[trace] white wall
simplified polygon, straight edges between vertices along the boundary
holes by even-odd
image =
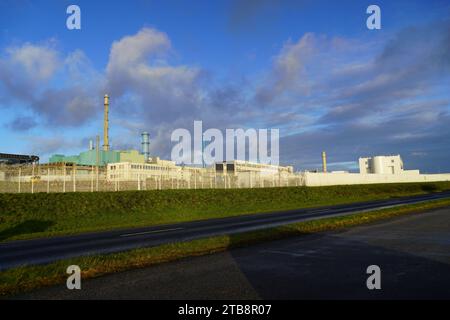
[[[424,182],[450,181],[450,174],[419,174],[415,173],[392,175],[394,174],[370,174],[348,173],[319,173],[305,172],[305,186],[319,186],[340,185],[363,184],[390,183]]]

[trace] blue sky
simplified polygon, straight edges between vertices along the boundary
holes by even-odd
[[[146,130],[151,133],[151,153],[169,157],[171,147],[170,132],[177,127],[192,128],[193,120],[203,120],[206,127],[229,128],[239,127],[280,128],[282,137],[280,156],[282,163],[293,163],[297,169],[310,169],[320,165],[320,151],[326,149],[333,169],[353,168],[358,156],[401,153],[407,166],[429,172],[450,171],[448,143],[450,136],[449,121],[450,9],[448,1],[276,1],[272,0],[184,1],[52,1],[2,0],[0,6],[0,152],[37,153],[45,160],[51,153],[75,153],[85,149],[89,139],[101,134],[102,96],[107,91],[111,97],[111,137],[114,148],[139,147],[139,132]],[[81,7],[82,30],[68,30],[65,25],[66,9],[72,3]],[[380,5],[382,17],[382,30],[366,29],[366,7],[371,4]]]

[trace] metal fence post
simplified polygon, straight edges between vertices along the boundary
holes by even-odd
[[[91,166],[91,192],[95,191],[94,190],[94,166]]]
[[[21,193],[21,169],[19,166],[19,173],[18,188],[18,193]]]
[[[76,192],[76,166],[74,165],[72,166],[73,182],[73,192]]]
[[[31,183],[31,193],[34,193],[34,178],[35,168],[35,164],[33,161],[32,168]]]
[[[194,169],[194,189],[197,189],[196,172]]]
[[[99,167],[100,166],[96,165],[96,190],[98,193],[99,189]]]
[[[47,175],[47,193],[51,192],[50,191],[50,169],[48,166]]]
[[[66,165],[64,162],[63,175],[63,193],[67,192],[66,191]]]

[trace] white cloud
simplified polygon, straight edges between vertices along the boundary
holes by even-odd
[[[36,82],[41,81],[47,81],[53,76],[57,69],[60,62],[57,51],[51,47],[45,46],[39,46],[27,43],[19,47],[11,47],[7,49],[8,57],[6,60],[10,67],[15,69],[15,73],[21,73],[23,76]],[[20,68],[18,70],[14,68]]]
[[[26,44],[6,48],[3,55],[0,59],[0,102],[8,106],[11,101],[17,102],[33,114],[35,121],[34,125],[42,124],[56,126],[70,126],[79,125],[90,119],[95,112],[96,96],[100,101],[99,90],[102,82],[101,77],[90,64],[89,60],[80,49],[65,56],[48,44]],[[25,126],[15,125],[16,130]],[[58,87],[53,85],[58,82]]]
[[[112,44],[106,71],[106,90],[118,99],[131,99],[140,105],[134,107],[134,112],[151,121],[172,121],[178,117],[188,114],[194,114],[200,106],[201,88],[196,84],[200,74],[200,69],[186,65],[172,66],[163,58],[168,58],[171,48],[171,43],[166,34],[154,29],[144,28],[134,35],[124,37]],[[129,110],[120,110],[125,113]]]
[[[308,32],[295,43],[289,41],[284,45],[279,54],[275,57],[272,68],[264,82],[259,88],[256,93],[256,102],[263,105],[268,104],[288,90],[299,91],[305,94],[309,92],[310,88],[309,81],[305,73],[305,66],[311,58],[315,50],[315,44],[316,40],[314,34]]]
[[[126,71],[130,66],[138,66],[146,63],[148,58],[160,54],[165,54],[171,47],[170,40],[166,34],[157,30],[148,28],[142,28],[137,34],[130,36],[126,36],[119,40],[114,42],[111,48],[107,70],[109,72],[114,72],[123,69]]]

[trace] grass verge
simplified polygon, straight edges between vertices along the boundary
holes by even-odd
[[[7,296],[65,282],[67,277],[66,270],[67,266],[74,264],[80,266],[82,273],[82,279],[86,279],[130,269],[145,267],[190,256],[198,256],[222,251],[263,241],[279,239],[286,237],[302,235],[325,231],[341,229],[407,214],[422,212],[436,208],[450,206],[450,199],[437,200],[419,204],[409,205],[340,217],[329,218],[292,224],[274,228],[228,236],[220,236],[186,242],[175,243],[149,248],[138,249],[120,253],[82,257],[58,261],[49,265],[20,267],[0,272],[0,296]]]
[[[324,187],[295,187],[244,189],[161,190],[85,193],[0,194],[0,241],[5,241],[107,230],[132,227],[148,226],[240,215],[284,210],[376,200],[441,191],[450,190],[450,182],[436,182],[432,183],[412,183],[334,186]]]

